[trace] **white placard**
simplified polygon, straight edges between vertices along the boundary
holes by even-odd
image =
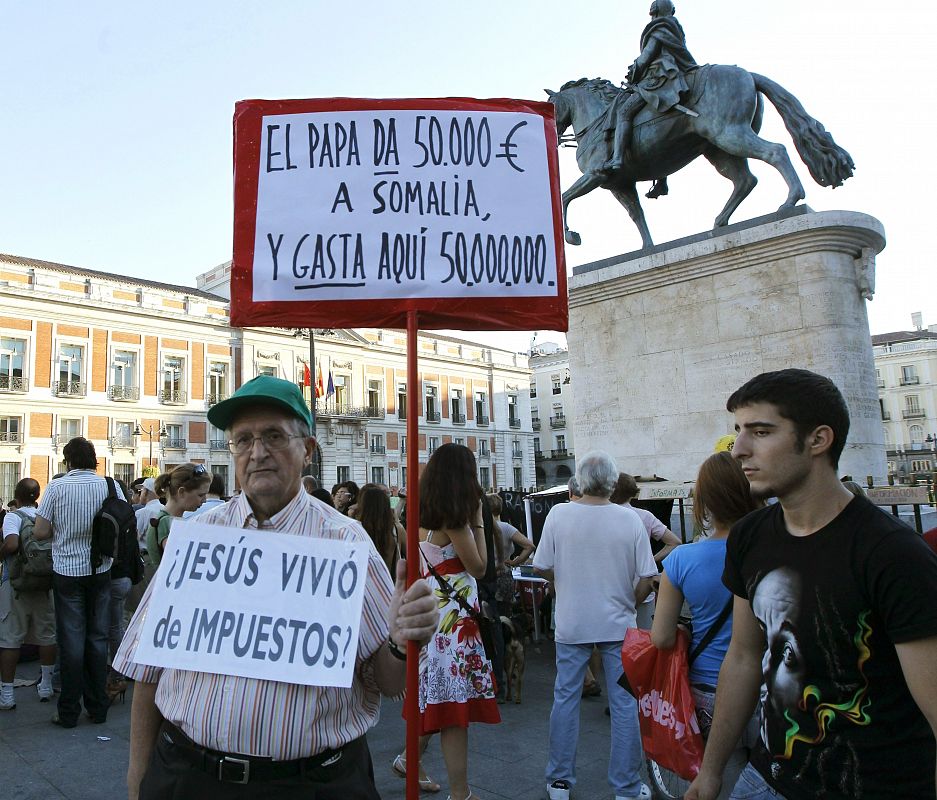
[[[409,298],[549,297],[558,295],[553,203],[543,117],[532,113],[485,110],[470,111],[423,109],[319,112],[267,115],[262,118],[253,265],[253,301],[362,300]]]
[[[187,520],[176,520],[158,571],[135,657],[137,662],[158,666],[311,685],[350,687],[355,663],[368,558],[368,546],[327,539],[229,528]]]
[[[654,483],[638,483],[639,491],[638,500],[669,499],[687,499],[692,496],[693,484],[687,484],[663,482],[658,482]]]

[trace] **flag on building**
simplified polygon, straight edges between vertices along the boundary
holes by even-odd
[[[321,398],[325,395],[325,390],[323,382],[323,377],[321,367],[321,363],[318,363],[317,366],[316,389],[316,398]]]
[[[326,399],[335,394],[335,389],[332,372],[329,370],[327,389],[325,395]]]
[[[303,381],[303,387],[310,387],[312,382],[310,369],[308,364],[305,362],[303,362],[304,366]]]

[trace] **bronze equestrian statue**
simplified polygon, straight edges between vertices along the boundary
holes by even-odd
[[[555,108],[558,136],[572,126],[577,146],[577,162],[583,174],[563,195],[565,242],[577,246],[582,240],[566,223],[569,202],[599,187],[609,189],[626,209],[641,233],[644,248],[653,244],[636,189],[636,181],[656,181],[648,198],[667,194],[666,178],[701,155],[734,184],[733,192],[715,221],[715,227],[725,226],[732,214],[757,183],[745,160],[754,157],[778,169],[790,190],[779,212],[792,208],[806,195],[784,147],[757,137],[763,119],[763,93],[778,111],[812,177],[819,185],[836,187],[853,174],[854,162],[817,120],[813,119],[794,96],[766,77],[730,65],[697,65],[689,51],[671,0],[654,0],[650,10],[652,20],[641,35],[641,53],[628,72],[629,85],[623,90],[602,79],[571,81],[548,95]]]

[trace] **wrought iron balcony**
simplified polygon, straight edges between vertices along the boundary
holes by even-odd
[[[519,417],[509,417],[509,427],[512,428],[519,429],[521,426],[521,421]]]
[[[900,385],[902,386],[917,385],[921,382],[919,376],[903,376],[900,380]]]
[[[461,425],[466,423],[466,418],[464,414],[460,413],[455,413],[455,411],[452,415],[452,424],[459,424]]]
[[[535,432],[541,430],[541,421],[539,417],[532,417],[532,428]]]
[[[5,444],[12,444],[16,445],[23,444],[24,438],[24,434],[21,432],[0,432],[0,445]]]
[[[209,444],[212,451],[222,451],[228,449],[227,441],[223,439],[212,439]]]
[[[223,401],[227,399],[228,396],[227,393],[209,393],[207,400],[209,406],[212,406]]]
[[[115,401],[135,401],[139,400],[139,387],[133,386],[113,385],[108,388],[108,398]]]
[[[366,416],[370,418],[377,419],[383,419],[385,415],[385,410],[383,407],[372,405],[368,405],[366,408]]]
[[[441,420],[441,412],[437,411],[433,411],[427,410],[426,415],[426,422],[439,423]]]
[[[484,459],[490,458],[490,450],[486,449],[482,450],[480,449],[478,452],[478,457],[481,458],[486,458]]]
[[[565,448],[551,450],[551,458],[565,458],[569,457],[573,454]]]
[[[927,415],[923,409],[907,409],[902,411],[902,415],[904,419],[910,419],[923,418]]]
[[[132,449],[135,445],[132,436],[112,436],[110,439],[110,445],[111,449]]]
[[[566,420],[565,415],[550,416],[550,424],[551,428],[566,428]]]
[[[317,404],[316,408],[316,412],[319,416],[328,417],[335,417],[357,419],[365,419],[373,417],[371,412],[374,408],[366,406],[353,406],[342,404],[329,403],[327,404]]]
[[[476,424],[479,426],[487,426],[490,424],[490,420],[489,416],[485,415],[476,415]]]
[[[535,448],[534,453],[535,460],[539,460],[543,458],[545,456],[544,455],[543,451],[539,448]]]
[[[521,449],[513,449],[512,452],[512,458],[516,459],[520,459],[523,458],[523,453]]]
[[[180,439],[168,438],[164,440],[164,449],[178,449],[185,450],[187,446],[187,443],[185,439]]]
[[[371,454],[385,455],[386,449],[384,445],[371,445],[369,449]]]
[[[79,397],[84,397],[86,394],[86,384],[82,382],[68,381],[53,381],[52,386],[52,391],[56,396]]]
[[[29,388],[28,379],[21,377],[4,374],[0,376],[0,391],[9,392],[27,392]]]
[[[160,401],[162,404],[173,405],[184,405],[187,401],[187,392],[180,390],[168,390],[164,389],[160,391]]]

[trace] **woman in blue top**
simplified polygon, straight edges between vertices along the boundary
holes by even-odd
[[[730,528],[740,519],[761,505],[751,495],[749,483],[740,466],[729,453],[722,452],[709,457],[701,466],[694,489],[694,519],[698,528],[710,530],[709,536],[691,545],[678,547],[665,558],[651,634],[652,644],[661,649],[671,649],[675,644],[678,621],[684,601],[688,604],[693,622],[691,654],[731,601],[731,594],[722,583],[727,538]],[[690,664],[689,677],[696,705],[696,712],[704,739],[708,737],[719,671],[731,638],[731,614],[716,634]],[[726,766],[719,800],[729,799],[739,775],[747,762],[749,747],[753,742],[746,732]],[[757,726],[750,726],[752,733],[757,734]]]

